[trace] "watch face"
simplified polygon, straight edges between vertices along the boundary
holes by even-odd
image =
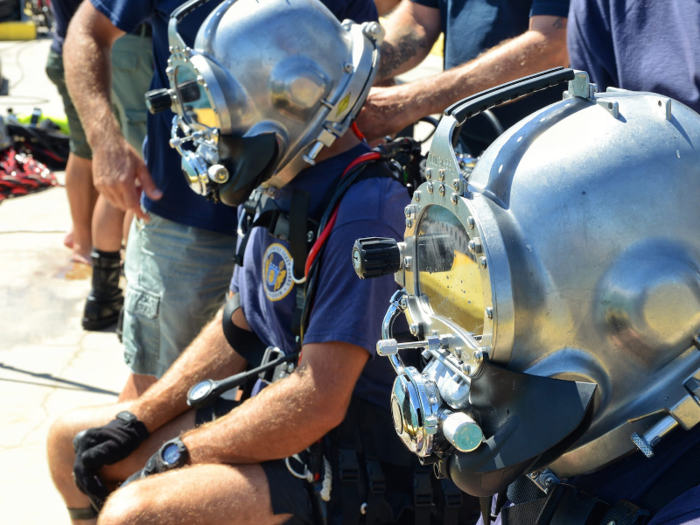
[[[175,443],[169,443],[164,449],[162,453],[162,458],[165,463],[170,466],[176,465],[179,459],[180,459],[181,453],[178,447]]]
[[[192,387],[189,393],[189,398],[192,400],[197,401],[201,399],[207,395],[211,390],[213,384],[211,380],[206,380],[199,383]]]

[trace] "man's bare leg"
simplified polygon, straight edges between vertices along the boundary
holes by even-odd
[[[230,465],[197,465],[172,471],[138,481],[114,493],[109,499],[99,518],[99,525],[176,525],[227,525],[236,524],[275,525],[283,523],[292,518],[290,514],[274,515],[266,476],[260,465],[229,466]]]
[[[98,250],[106,252],[116,252],[120,250],[122,246],[123,226],[125,212],[113,206],[101,195],[97,199],[92,219],[93,246]]]
[[[97,197],[97,193],[92,183],[92,164],[91,160],[79,157],[71,153],[66,167],[66,190],[73,224],[72,231],[73,242],[72,246],[73,254],[72,261],[90,264],[90,255],[92,248],[92,240],[91,227],[93,211]]]
[[[66,503],[66,507],[80,509],[90,507],[89,499],[75,485],[72,475],[75,458],[73,447],[73,439],[78,432],[84,429],[106,425],[120,412],[129,409],[130,403],[121,403],[100,407],[95,407],[77,410],[69,413],[60,418],[51,426],[47,442],[47,452],[49,467],[54,484]],[[179,435],[194,426],[194,411],[189,411],[159,429],[130,456],[126,460],[106,467],[100,471],[100,478],[109,486],[115,487],[129,476],[144,466],[147,460],[165,441]],[[85,525],[94,524],[96,520],[75,520],[73,525]]]

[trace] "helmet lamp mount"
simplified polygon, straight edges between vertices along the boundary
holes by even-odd
[[[171,14],[168,33],[171,54],[166,71],[171,86],[167,91],[174,113],[170,144],[180,153],[186,181],[192,190],[208,198],[233,206],[241,204],[256,187],[283,170],[288,181],[307,165],[313,165],[318,154],[346,132],[361,108],[376,75],[383,30],[375,21],[359,25],[347,20],[340,24],[318,0],[228,0],[216,8],[200,27],[193,49],[187,46],[178,31],[179,21],[209,0],[191,0]],[[163,107],[164,93],[154,97],[154,106]],[[304,34],[298,27],[314,27],[313,34]]]

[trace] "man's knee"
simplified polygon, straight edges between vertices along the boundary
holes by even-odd
[[[152,522],[152,508],[143,490],[139,490],[139,486],[144,484],[140,482],[136,482],[113,493],[108,499],[100,514],[98,524],[101,525],[108,525],[125,524],[134,525]]]
[[[50,427],[47,440],[47,456],[52,475],[55,481],[57,476],[71,479],[72,471],[75,458],[73,443],[75,436],[82,430],[107,424],[118,412],[129,409],[127,404],[116,404],[100,407],[74,410],[63,415],[53,422]]]

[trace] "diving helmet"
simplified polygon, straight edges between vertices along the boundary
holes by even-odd
[[[214,10],[199,29],[193,50],[185,45],[177,30],[179,21],[207,0],[192,0],[171,14],[168,31],[171,54],[166,71],[171,88],[148,96],[151,111],[171,107],[176,114],[173,120],[170,143],[182,155],[182,166],[187,182],[195,192],[232,205],[242,204],[253,189],[283,169],[287,178],[293,177],[307,164],[311,164],[324,146],[329,146],[348,129],[361,107],[376,75],[383,32],[379,24],[372,22],[359,25],[347,20],[341,24],[325,6],[316,0],[227,0]]]
[[[385,318],[378,353],[390,358],[397,374],[391,401],[395,429],[402,441],[440,476],[451,478],[463,491],[476,496],[495,495],[524,473],[545,492],[561,479],[597,470],[630,453],[654,454],[654,446],[670,432],[686,431],[700,422],[700,207],[700,116],[681,103],[661,95],[610,88],[601,94],[585,72],[558,68],[467,98],[446,111],[431,144],[425,178],[406,210],[405,240],[399,244],[385,239],[360,239],[353,248],[353,263],[362,277],[394,273],[402,289],[395,295]],[[455,154],[452,140],[469,117],[512,98],[567,82],[563,100],[540,110],[504,132],[476,161],[466,161]],[[405,313],[416,341],[398,342],[391,330],[394,320]],[[405,365],[398,351],[420,350],[427,364],[421,369]]]

